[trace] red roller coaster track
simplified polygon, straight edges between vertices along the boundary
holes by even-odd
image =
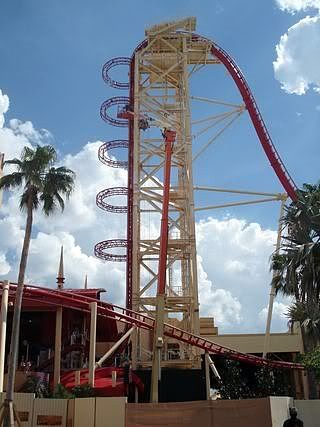
[[[97,302],[97,312],[99,316],[105,317],[132,325],[148,330],[153,330],[155,325],[155,320],[145,315],[99,300],[70,292],[71,291],[56,290],[34,286],[26,285],[24,289],[23,300],[26,301],[40,302],[47,305],[54,306],[61,306],[70,309],[79,310],[83,312],[90,312],[90,302]],[[168,324],[164,324],[164,335],[178,340],[203,350],[229,358],[258,366],[264,366],[272,368],[289,369],[303,369],[302,365],[294,363],[263,359],[264,358],[238,352],[229,348],[219,345],[209,340],[185,331]],[[15,300],[16,285],[10,283],[9,296],[10,300]]]

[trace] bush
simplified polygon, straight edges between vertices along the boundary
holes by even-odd
[[[58,384],[52,393],[50,397],[56,399],[73,399],[75,396],[66,389],[62,384]]]
[[[29,393],[34,393],[36,398],[45,398],[49,397],[49,387],[48,383],[35,376],[29,376],[25,383],[22,387],[20,391],[22,392]]]
[[[81,384],[83,385],[76,386],[73,388],[72,389],[72,393],[76,398],[93,397],[95,396],[94,389],[88,384]]]

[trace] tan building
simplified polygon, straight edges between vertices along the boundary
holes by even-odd
[[[222,346],[230,348],[242,353],[247,353],[261,356],[263,352],[265,336],[263,333],[249,334],[219,334],[218,329],[214,324],[214,318],[210,317],[200,318],[200,335]],[[304,352],[300,327],[296,324],[292,329],[285,333],[274,333],[270,334],[269,353],[275,355],[280,359],[295,361],[298,355]],[[307,393],[307,379],[305,374],[300,372],[294,371],[294,381],[296,390],[297,398],[308,398]]]

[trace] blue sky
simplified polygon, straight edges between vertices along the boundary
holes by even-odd
[[[72,163],[84,154],[86,142],[103,141],[125,136],[126,132],[107,125],[100,119],[99,109],[102,102],[112,95],[125,95],[105,85],[101,77],[101,68],[105,61],[116,56],[130,56],[134,48],[144,37],[144,28],[159,22],[189,16],[197,16],[197,32],[215,41],[231,54],[244,73],[258,104],[273,140],[296,183],[315,182],[319,179],[319,160],[320,102],[319,95],[311,86],[317,87],[318,80],[301,67],[291,71],[283,65],[277,76],[272,63],[277,60],[276,46],[289,29],[299,24],[297,29],[290,32],[297,35],[284,43],[284,48],[295,54],[303,41],[306,15],[318,17],[318,9],[299,10],[296,0],[259,0],[200,0],[196,1],[164,0],[159,2],[142,0],[117,2],[96,0],[88,1],[79,0],[57,1],[30,0],[26,1],[2,1],[0,19],[0,89],[10,97],[10,107],[5,116],[7,125],[12,118],[32,122],[35,129],[46,129],[53,135],[53,142],[63,157]],[[278,192],[282,189],[262,152],[247,113],[195,164],[195,184]],[[224,71],[211,68],[196,76],[191,85],[193,94],[216,97],[233,102],[241,101],[233,83]],[[276,228],[278,204],[266,206],[248,207],[210,213],[214,218],[222,221],[227,215],[249,223],[256,222],[265,230]],[[286,91],[280,88],[295,74],[300,72],[310,82],[310,89],[298,96],[295,88]],[[75,241],[88,258],[95,238],[88,234],[72,233]],[[47,234],[70,232],[61,225],[56,229],[47,230]],[[31,271],[29,275],[43,281],[48,279]],[[201,196],[198,203],[206,204],[210,200]],[[208,221],[208,212],[196,218]],[[107,176],[106,181],[117,181],[118,177]],[[279,8],[285,9],[292,6],[294,14]],[[267,246],[266,254],[272,252],[272,245]],[[100,176],[96,183],[97,192],[100,188]],[[209,280],[216,281],[207,271]],[[9,214],[3,213],[2,218],[9,218]],[[266,284],[264,296],[269,292]],[[41,230],[41,220],[36,231]],[[204,261],[208,271],[209,261]]]
[[[106,60],[116,56],[130,56],[133,49],[144,36],[144,28],[160,21],[191,15],[196,16],[198,32],[218,42],[235,58],[243,71],[255,96],[274,141],[288,167],[298,184],[317,181],[316,133],[319,128],[319,113],[315,108],[319,100],[318,94],[309,93],[305,96],[288,95],[280,89],[280,84],[274,77],[272,62],[276,59],[275,47],[281,35],[297,21],[297,16],[282,12],[273,1],[240,1],[236,0],[191,2],[177,0],[156,2],[139,0],[134,2],[91,1],[45,2],[36,0],[26,2],[8,1],[2,4],[0,34],[0,55],[2,64],[0,72],[1,88],[10,95],[11,103],[8,118],[18,117],[22,120],[32,120],[35,127],[48,129],[54,136],[56,146],[64,153],[74,153],[87,141],[111,139],[118,131],[104,124],[99,117],[99,106],[105,98],[117,94],[106,86],[100,76],[101,67]],[[224,140],[218,150],[225,159],[217,162],[216,175],[208,180],[224,184],[221,175],[228,169],[229,180],[225,183],[239,182],[239,173],[243,178],[243,188],[279,191],[279,186],[262,155],[247,115],[241,119],[250,131],[246,133],[237,125],[227,134],[228,141],[237,139],[237,144],[229,148]],[[213,71],[198,79],[195,93],[203,94],[212,89],[213,96],[216,77]],[[221,99],[239,100],[236,91],[226,90],[231,85],[226,77],[222,83]],[[261,216],[266,226],[271,226],[269,210],[257,208],[250,219],[257,215]],[[204,177],[213,166],[202,165],[198,184],[210,182]],[[214,152],[209,150],[214,162]],[[257,168],[249,168],[255,162]]]

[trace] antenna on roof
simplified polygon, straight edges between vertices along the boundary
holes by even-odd
[[[85,278],[84,285],[84,289],[88,289],[88,277],[86,273]]]

